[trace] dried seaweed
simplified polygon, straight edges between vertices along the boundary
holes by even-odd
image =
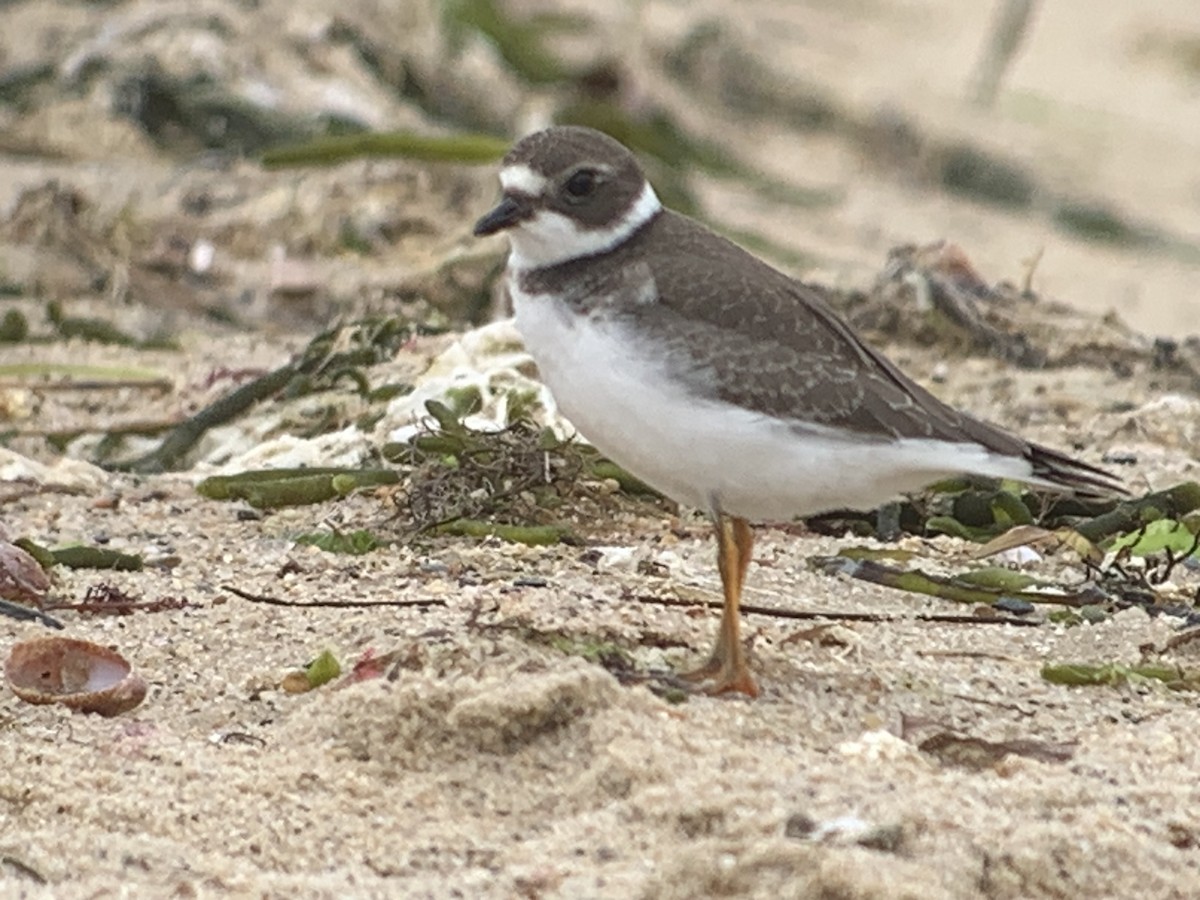
[[[162,348],[179,350],[178,344],[163,337],[157,337],[146,340],[141,340],[119,328],[108,320],[92,317],[75,317],[64,315],[59,301],[50,301],[46,307],[48,319],[55,328],[59,337],[65,340],[78,339],[89,342],[147,349]]]
[[[456,162],[463,164],[493,163],[502,158],[510,142],[487,135],[461,134],[442,137],[401,132],[368,133],[322,137],[305,143],[280,147],[264,152],[262,162],[268,168],[314,165],[335,165],[349,159],[398,157],[426,161]]]
[[[550,84],[566,80],[571,74],[567,64],[546,48],[544,39],[548,32],[546,22],[533,18],[517,18],[508,9],[501,9],[494,0],[452,0],[444,4],[445,23],[451,39],[461,43],[465,30],[477,31],[487,38],[511,69],[530,84]]]
[[[1098,542],[1110,536],[1136,530],[1151,521],[1163,518],[1177,518],[1200,508],[1200,483],[1192,481],[1182,483],[1166,490],[1150,493],[1139,499],[1120,503],[1109,511],[1085,521],[1074,523],[1075,530],[1093,542]]]
[[[1113,611],[1137,606],[1152,615],[1169,614],[1183,618],[1188,625],[1200,623],[1200,614],[1194,607],[1196,597],[1187,602],[1171,594],[1163,594],[1160,589],[1185,555],[1175,553],[1168,547],[1158,554],[1132,562],[1128,557],[1128,547],[1123,553],[1109,554],[1102,563],[1089,555],[1081,555],[1081,579],[1073,585],[1038,579],[1029,575],[995,567],[970,570],[949,576],[934,576],[918,569],[889,566],[852,552],[809,559],[812,568],[830,575],[844,575],[895,588],[961,603],[973,603],[990,610],[1027,615],[1046,605],[1059,608],[1045,616],[1051,621],[1072,624],[1105,621]],[[1029,541],[1019,541],[1013,546],[1022,546]]]
[[[505,427],[492,430],[472,430],[462,419],[472,410],[473,396],[448,397],[453,405],[429,400],[422,429],[405,444],[388,445],[383,451],[384,458],[406,465],[409,471],[404,487],[393,495],[409,538],[428,533],[489,536],[535,545],[577,541],[574,526],[563,519],[569,512],[572,523],[598,519],[593,513],[619,503],[638,504],[661,497],[653,489],[600,455],[592,448],[573,439],[562,439],[527,416],[521,403],[510,404],[510,421]]]
[[[75,545],[49,551],[56,563],[74,569],[108,569],[120,571],[140,571],[144,565],[141,555],[122,552],[102,547]]]
[[[461,420],[462,413],[434,400],[425,404],[430,417],[423,428],[404,448],[392,448],[412,468],[407,484],[396,497],[414,534],[441,530],[475,535],[503,526],[547,525],[565,496],[569,495],[585,470],[581,454],[566,451],[568,444],[524,417],[492,432],[470,430]]]
[[[308,505],[348,495],[361,489],[398,483],[400,476],[395,470],[374,468],[362,469],[346,468],[253,469],[233,476],[213,476],[197,484],[197,492],[206,497],[219,500],[242,499],[257,509],[272,509],[290,506]]]
[[[1143,580],[1144,586],[1164,582],[1178,561],[1197,552],[1200,542],[1195,536],[1200,527],[1200,483],[1187,482],[1134,499],[1080,499],[1013,490],[1006,484],[973,479],[951,479],[899,504],[894,515],[885,520],[880,510],[863,513],[839,512],[808,518],[805,523],[815,532],[840,536],[847,532],[891,540],[904,533],[922,535],[939,533],[984,545],[977,555],[981,557],[1024,546],[1053,547],[1066,546],[1077,552],[1092,571],[1099,568],[1106,549],[1137,548],[1139,555],[1160,554],[1146,565],[1157,574]],[[1130,585],[1135,581],[1120,570],[1121,556],[1097,575],[1103,580],[1118,576]],[[891,522],[893,532],[884,534],[884,522]]]
[[[82,615],[129,615],[135,612],[161,612],[188,608],[193,605],[187,599],[170,596],[165,596],[150,600],[143,600],[134,595],[129,594],[117,586],[106,583],[100,583],[88,587],[82,600],[77,602],[57,602],[46,604],[47,609],[76,612]]]
[[[1049,683],[1071,686],[1109,686],[1155,682],[1161,683],[1173,690],[1200,690],[1200,671],[1183,669],[1176,666],[1149,664],[1128,665],[1117,663],[1058,663],[1044,665],[1041,670],[1041,677]]]
[[[368,383],[360,369],[392,358],[403,343],[417,334],[428,330],[404,317],[394,316],[361,320],[329,329],[317,336],[289,362],[220,398],[174,428],[155,450],[141,457],[111,465],[115,470],[148,473],[172,471],[183,466],[185,456],[208,430],[236,418],[258,403],[282,392],[295,396],[328,389],[344,378],[349,378],[361,387]]]
[[[296,543],[313,546],[326,552],[353,555],[362,555],[386,545],[386,541],[381,540],[369,530],[362,529],[346,532],[335,529],[311,532],[298,535],[294,538]]]
[[[26,317],[20,312],[16,310],[8,310],[0,320],[0,343],[20,343],[26,340],[29,334],[29,326]]]
[[[995,742],[972,736],[943,731],[922,740],[917,749],[937,759],[942,765],[950,765],[977,771],[994,767],[1010,754],[1047,762],[1067,762],[1072,758],[1077,747],[1076,743],[1052,743],[1031,739],[1018,739]]]
[[[1014,589],[1005,585],[987,586],[979,583],[979,579],[934,576],[917,569],[904,569],[884,565],[871,560],[851,559],[839,554],[831,557],[815,557],[809,560],[814,570],[830,574],[839,574],[902,590],[928,595],[960,603],[969,603],[993,607],[1005,600],[1020,600],[1032,604],[1046,604],[1058,606],[1076,607],[1112,601],[1112,597],[1090,583],[1071,590],[1050,586],[1038,590]]]

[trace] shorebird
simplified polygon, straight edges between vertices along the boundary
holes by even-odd
[[[554,126],[522,138],[505,157],[499,173],[503,197],[473,228],[478,237],[506,231],[511,245],[505,276],[519,331],[562,412],[600,451],[680,504],[708,510],[714,520],[724,604],[717,641],[706,663],[684,676],[713,693],[736,692],[756,696],[759,689],[747,665],[739,634],[739,603],[752,553],[751,521],[783,521],[838,509],[868,509],[949,476],[967,474],[1014,479],[1048,489],[1098,495],[1121,491],[1115,478],[1100,468],[1016,436],[948,406],[915,382],[857,335],[823,300],[818,289],[791,278],[692,219],[663,207],[631,151],[597,130]]]

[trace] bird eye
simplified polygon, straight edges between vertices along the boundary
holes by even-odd
[[[579,200],[586,198],[594,192],[599,182],[598,173],[591,169],[580,169],[571,175],[564,185],[564,189],[569,198]]]

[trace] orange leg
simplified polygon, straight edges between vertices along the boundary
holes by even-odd
[[[714,694],[737,692],[753,697],[758,696],[758,688],[746,664],[740,638],[740,601],[742,589],[752,554],[753,534],[746,519],[718,515],[716,525],[718,544],[718,565],[724,593],[724,606],[717,639],[709,660],[698,669],[679,676],[689,680],[708,682],[705,689]]]

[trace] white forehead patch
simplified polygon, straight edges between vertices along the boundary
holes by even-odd
[[[536,197],[542,195],[549,183],[547,178],[523,164],[512,164],[502,168],[499,177],[503,191],[507,193],[512,192]]]
[[[585,229],[563,214],[545,209],[539,210],[534,216],[519,223],[508,231],[512,249],[508,266],[514,270],[530,270],[556,265],[573,259],[602,253],[615,248],[662,209],[661,204],[650,184],[646,182],[637,200],[624,216],[611,227],[603,229]]]

